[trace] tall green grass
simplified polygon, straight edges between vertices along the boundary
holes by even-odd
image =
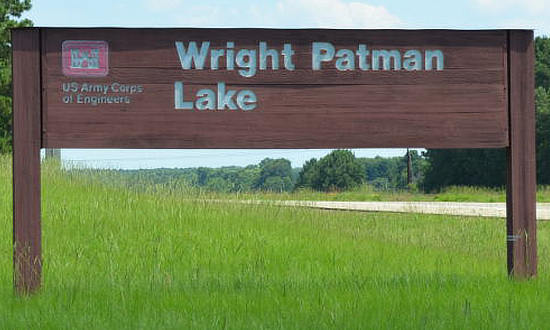
[[[185,329],[419,329],[544,329],[550,324],[549,225],[541,222],[539,229],[540,276],[535,280],[519,282],[507,278],[505,266],[505,224],[503,219],[494,219],[404,214],[334,212],[263,205],[194,201],[174,187],[156,187],[150,191],[133,191],[115,184],[117,177],[67,174],[54,168],[43,169],[43,208],[44,286],[39,294],[26,298],[16,297],[12,291],[11,160],[2,157],[0,166],[0,329],[34,328],[39,329]]]

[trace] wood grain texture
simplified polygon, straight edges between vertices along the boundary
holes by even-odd
[[[13,162],[13,232],[14,254],[14,284],[17,292],[24,294],[32,293],[40,287],[41,281],[41,227],[40,162],[41,128],[40,41],[40,29],[18,29],[13,31],[13,125],[14,139]]]
[[[509,59],[510,63],[510,145],[508,149],[507,224],[508,244],[508,270],[510,274],[518,278],[535,276],[537,272],[537,244],[536,221],[536,167],[535,142],[534,72],[533,31],[509,31],[510,45]]]
[[[359,147],[474,147],[508,147],[507,84],[507,31],[460,31],[438,30],[414,31],[388,30],[281,30],[259,29],[45,29],[43,42],[44,86],[43,146],[50,148],[342,148]],[[291,42],[295,51],[296,70],[260,71],[253,77],[244,78],[235,70],[226,70],[222,60],[219,70],[182,70],[174,41],[210,41],[212,48],[225,46],[227,41],[235,42],[236,49],[257,48],[259,41],[267,41],[269,48],[282,49],[282,44]],[[333,63],[324,65],[321,71],[311,71],[311,41],[324,41],[333,43],[337,49],[344,48],[355,50],[360,43],[366,44],[372,49],[442,49],[445,55],[445,71],[337,71]],[[258,107],[252,111],[222,111],[174,110],[174,81],[183,81],[187,100],[201,88],[216,89],[217,82],[225,82],[230,89],[251,89],[258,96]],[[100,78],[65,77],[61,69],[61,43],[66,40],[105,40],[110,44],[109,76]],[[98,106],[62,103],[62,84],[68,82],[100,84],[141,84],[145,92],[133,95],[131,104],[103,104]]]

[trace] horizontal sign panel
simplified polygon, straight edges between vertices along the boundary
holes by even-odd
[[[457,147],[503,147],[508,145],[507,64],[507,31],[301,30],[239,29],[59,29],[41,29],[43,85],[43,147],[69,148],[248,148]]]

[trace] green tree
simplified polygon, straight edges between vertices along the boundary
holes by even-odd
[[[0,22],[0,153],[10,152],[12,147],[11,121],[12,103],[11,97],[12,91],[11,60],[11,33],[10,29],[18,27],[24,27],[31,26],[32,22],[27,19],[21,19],[22,14],[31,8],[30,0],[0,0],[0,15],[2,18]]]
[[[367,183],[381,189],[396,188],[407,188],[407,160],[406,156],[385,158],[378,156],[374,158],[359,158],[358,160],[364,168],[366,176]],[[410,151],[412,161],[413,175],[413,184],[416,185],[423,182],[423,178],[427,161],[415,150]]]
[[[303,187],[310,187],[317,190],[328,191],[336,191],[349,189],[360,185],[365,179],[365,173],[363,167],[350,150],[334,150],[328,155],[317,161],[313,159],[306,163],[300,173],[300,179],[299,184]]]
[[[319,160],[318,164],[319,168],[319,182],[316,188],[324,191],[339,190],[344,190],[356,187],[364,181],[365,177],[363,168],[350,150],[336,150]]]
[[[293,187],[293,182],[292,177],[293,177],[291,164],[289,160],[283,158],[277,159],[266,158],[260,162],[259,166],[260,170],[255,186],[256,189],[279,192],[284,191],[290,191]]]
[[[535,40],[535,46],[534,44],[536,62],[535,63],[535,83],[537,87],[544,87],[547,91],[550,87],[550,39],[547,37],[537,37]]]
[[[308,161],[306,161],[299,173],[298,180],[296,186],[298,188],[313,188],[317,185],[315,181],[319,178],[319,173],[317,163],[317,158],[313,158]]]
[[[256,165],[250,165],[237,172],[234,178],[234,185],[233,192],[248,192],[253,190],[254,186],[258,179],[260,172],[260,168]]]
[[[504,149],[429,149],[424,154],[429,165],[426,171],[423,186],[426,191],[437,191],[446,186],[457,185],[461,186],[478,185],[492,187],[496,187],[503,186],[506,181],[506,157]]]
[[[535,40],[535,62],[536,88],[535,92],[536,114],[536,145],[537,167],[537,182],[540,184],[550,184],[550,38],[546,37],[537,37]]]
[[[225,193],[229,191],[230,189],[230,185],[223,177],[219,176],[215,176],[215,177],[210,178],[205,186],[207,190],[214,192]]]
[[[389,184],[391,178],[395,175],[397,171],[396,164],[393,160],[393,158],[385,158],[378,156],[374,158],[360,158],[359,160],[365,169],[366,177],[367,182],[372,182],[377,180],[381,182],[384,181]]]
[[[550,184],[550,90],[543,87],[537,87],[536,92],[536,106],[537,110],[536,117],[536,130],[537,134],[536,139],[537,173],[537,182],[543,184]]]

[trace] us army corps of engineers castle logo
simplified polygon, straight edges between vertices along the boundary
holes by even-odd
[[[87,105],[95,106],[102,105],[113,105],[113,106],[133,103],[135,97],[144,92],[144,85],[122,83],[117,81],[108,81],[108,79],[102,79],[98,80],[85,78],[103,77],[107,76],[109,72],[109,49],[107,41],[75,40],[67,40],[62,43],[62,71],[64,76],[69,77],[60,84],[61,94],[61,99],[64,104]]]
[[[86,41],[68,40],[63,42],[62,47],[62,68],[64,76],[102,77],[107,75],[109,70],[108,63],[108,43],[105,41]]]

